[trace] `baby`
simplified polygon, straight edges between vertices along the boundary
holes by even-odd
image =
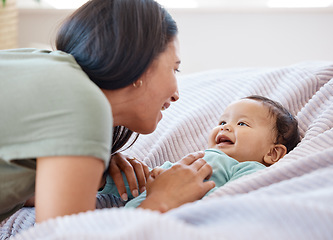
[[[297,121],[282,105],[263,96],[252,95],[231,103],[225,110],[221,117],[218,125],[212,129],[208,139],[208,147],[203,158],[212,166],[213,172],[212,176],[209,180],[215,181],[216,186],[205,195],[207,195],[226,183],[265,168],[275,163],[288,153],[300,142],[300,138]],[[138,207],[147,195],[145,191],[137,197],[127,203],[125,207]],[[152,170],[152,174],[156,176],[163,173],[166,169],[171,167],[174,163],[166,162],[160,167]],[[116,186],[109,179],[107,189],[111,189],[110,193],[117,194]]]

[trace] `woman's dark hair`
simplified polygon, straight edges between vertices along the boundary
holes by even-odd
[[[300,141],[300,134],[298,128],[298,123],[294,116],[284,107],[279,103],[265,97],[257,95],[252,95],[244,98],[245,99],[249,99],[262,102],[266,106],[268,107],[269,112],[272,116],[276,118],[276,124],[275,126],[277,134],[276,140],[276,144],[283,144],[287,149],[287,153],[293,150]]]
[[[131,84],[137,80],[148,68],[157,57],[161,53],[166,49],[169,42],[177,35],[178,31],[176,23],[167,11],[156,2],[152,0],[90,0],[71,15],[64,23],[57,34],[56,43],[56,48],[72,55],[83,70],[95,84],[101,88],[110,90],[122,88]],[[122,126],[117,126],[113,132],[113,145],[112,152],[119,150],[128,140],[132,136],[132,131]]]

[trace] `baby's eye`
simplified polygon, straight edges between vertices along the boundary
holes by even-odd
[[[238,125],[241,126],[247,126],[249,125],[243,122],[239,122]]]
[[[227,123],[224,121],[222,121],[218,124],[221,125],[225,125]]]
[[[174,73],[179,73],[181,71],[178,69],[174,69]]]

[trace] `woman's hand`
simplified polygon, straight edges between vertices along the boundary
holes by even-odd
[[[118,153],[112,156],[110,164],[109,173],[115,183],[115,184],[122,199],[126,201],[128,198],[127,194],[121,171],[125,173],[132,195],[135,197],[139,196],[138,186],[141,193],[142,192],[145,191],[146,181],[149,175],[149,171],[148,167],[144,162],[132,157],[130,157],[124,154]]]
[[[155,210],[162,212],[165,212],[173,208],[179,207],[183,204],[197,200],[201,198],[211,189],[216,185],[213,181],[208,181],[204,182],[205,179],[209,179],[212,173],[212,169],[210,165],[206,163],[207,162],[201,158],[205,155],[201,152],[197,152],[188,155],[178,162],[172,168],[165,170],[158,168],[154,169],[149,176],[146,187],[147,189],[147,199],[141,203],[140,207]]]

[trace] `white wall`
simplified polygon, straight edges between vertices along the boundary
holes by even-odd
[[[306,10],[265,10],[261,9],[253,10],[218,9],[212,10],[206,9],[201,11],[192,9],[171,9],[170,12],[178,23],[180,33],[179,37],[181,46],[182,63],[181,70],[183,74],[218,68],[282,66],[293,64],[301,61],[314,60],[326,60],[333,61],[333,9],[324,10],[320,9]],[[21,9],[19,27],[19,47],[40,47],[49,46],[52,41],[56,27],[60,24],[63,18],[69,14],[72,10],[30,9]]]
[[[202,13],[180,12],[174,12],[173,15],[179,24],[180,32],[182,59],[184,63],[184,71],[189,72],[214,68],[251,67],[276,66],[283,66],[306,60],[329,60],[333,61],[333,12],[291,12],[276,11],[266,12],[211,12],[207,11]]]
[[[42,9],[19,9],[19,25],[18,27],[19,31],[18,38],[19,47],[38,47],[45,47],[49,49],[54,45],[54,41],[56,30],[64,19],[67,16],[73,11],[71,10]]]

